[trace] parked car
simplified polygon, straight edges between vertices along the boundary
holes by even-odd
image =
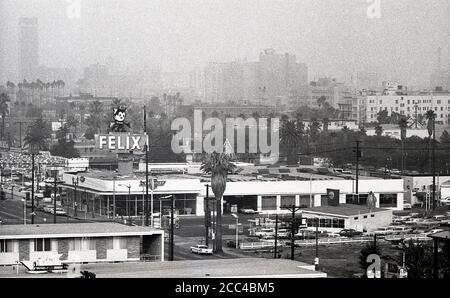
[[[409,203],[404,203],[403,205],[403,209],[406,210],[412,209],[412,205]]]
[[[207,246],[205,245],[198,245],[190,247],[191,252],[193,253],[202,254],[211,255],[213,254],[213,250]]]
[[[384,236],[394,234],[394,230],[393,232],[392,227],[383,227],[385,228],[380,228],[372,233],[376,235],[379,236]]]
[[[442,204],[449,205],[450,203],[450,197],[446,197],[448,198],[441,199],[440,202]]]
[[[265,229],[256,230],[254,234],[255,236],[259,237],[272,236],[273,238],[274,234],[274,229],[270,228],[263,228]]]
[[[442,232],[445,230],[443,229],[432,229],[428,231],[424,234],[429,235]]]
[[[340,237],[341,236],[348,237],[360,236],[364,233],[363,232],[354,230],[355,229],[344,229],[339,232]]]
[[[247,208],[243,208],[239,210],[240,213],[245,214],[258,214],[258,212],[253,209]]]
[[[56,215],[65,216],[67,215],[66,211],[61,207],[57,207],[56,209]],[[50,213],[53,214],[55,213],[54,210],[54,208],[50,207]]]
[[[393,231],[392,234],[407,234],[412,232],[413,230],[412,228],[405,226],[390,226],[392,227],[387,227],[389,228]]]

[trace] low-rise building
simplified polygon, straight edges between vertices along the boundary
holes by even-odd
[[[34,262],[38,260],[55,259],[67,263],[106,262],[116,262],[139,261],[143,259],[150,259],[156,261],[164,261],[164,231],[147,227],[129,226],[116,223],[98,223],[57,224],[29,225],[0,225],[0,265],[13,265],[20,261],[27,261]]]
[[[301,212],[306,221],[308,228],[315,228],[317,224],[317,219],[319,219],[318,226],[319,231],[333,231],[338,232],[343,229],[353,229],[359,231],[373,231],[391,224],[393,212],[391,209],[371,208],[367,206],[350,204],[343,204],[339,206],[324,206],[305,209]]]

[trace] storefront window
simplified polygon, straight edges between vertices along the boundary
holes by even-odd
[[[291,206],[295,205],[295,196],[281,196],[281,206]]]
[[[396,207],[397,205],[397,194],[380,194],[380,206],[381,208],[386,207]]]
[[[347,194],[346,197],[346,204],[363,205],[367,205],[368,194]]]
[[[310,208],[311,206],[311,201],[312,199],[310,195],[300,195],[300,208]]]
[[[95,245],[96,247],[95,239],[88,238],[84,237],[85,238],[76,238],[72,239],[69,243],[69,250],[74,251],[90,250],[94,250],[96,249]]]
[[[12,241],[10,240],[0,240],[0,253],[6,253],[13,252],[13,248]]]
[[[276,210],[276,196],[263,196],[262,199],[262,210]]]

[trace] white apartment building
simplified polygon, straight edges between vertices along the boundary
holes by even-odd
[[[433,110],[437,116],[436,120],[438,124],[448,125],[450,116],[450,93],[437,93],[439,94],[399,95],[368,95],[363,100],[362,110],[365,111],[365,122],[377,122],[377,114],[383,110],[388,111],[388,115],[395,112],[405,116],[410,119],[415,119],[421,115],[425,115],[429,110]]]

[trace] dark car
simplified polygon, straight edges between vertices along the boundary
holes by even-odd
[[[339,232],[340,237],[341,236],[348,237],[361,236],[363,233],[359,231],[357,231],[353,229],[344,229]]]

